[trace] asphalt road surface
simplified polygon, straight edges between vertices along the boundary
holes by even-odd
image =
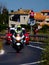
[[[43,44],[35,43],[31,42],[30,45],[25,46],[24,49],[21,50],[20,53],[16,53],[15,48],[14,50],[11,46],[7,45],[4,45],[4,47],[5,53],[2,55],[0,55],[0,65],[38,65],[38,63],[37,62],[41,60],[41,56],[43,48],[42,50],[41,46],[42,47],[41,45]]]

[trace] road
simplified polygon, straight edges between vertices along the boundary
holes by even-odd
[[[24,49],[21,50],[20,53],[16,53],[16,52],[12,47],[8,45],[4,45],[4,47],[5,53],[2,55],[0,55],[0,65],[38,65],[38,61],[42,60],[41,59],[42,50],[44,50],[42,47],[41,49],[42,45],[42,44],[30,42],[30,45],[25,46]]]

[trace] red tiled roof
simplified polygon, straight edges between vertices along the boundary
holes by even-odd
[[[11,14],[29,14],[30,12],[30,10],[26,10],[20,9],[20,10],[8,13]]]
[[[35,12],[34,17],[35,20],[45,20],[45,17],[47,17],[43,15],[39,12]]]
[[[43,10],[40,12],[49,12],[49,10]]]

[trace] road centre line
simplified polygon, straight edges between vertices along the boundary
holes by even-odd
[[[47,60],[43,60],[39,61],[30,63],[20,64],[21,65],[30,65],[42,63],[46,61]]]
[[[39,47],[39,46],[27,45],[28,46],[36,48],[42,50],[46,50],[43,48]]]

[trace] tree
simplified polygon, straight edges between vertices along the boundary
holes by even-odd
[[[7,10],[6,6],[4,6],[1,2],[0,7],[0,31],[6,28],[8,24],[8,8]]]
[[[2,11],[3,22],[2,20],[3,24],[8,24],[8,17],[9,19],[8,14],[8,10],[5,6]]]
[[[3,7],[1,1],[0,3],[0,15],[2,11],[2,9]]]

